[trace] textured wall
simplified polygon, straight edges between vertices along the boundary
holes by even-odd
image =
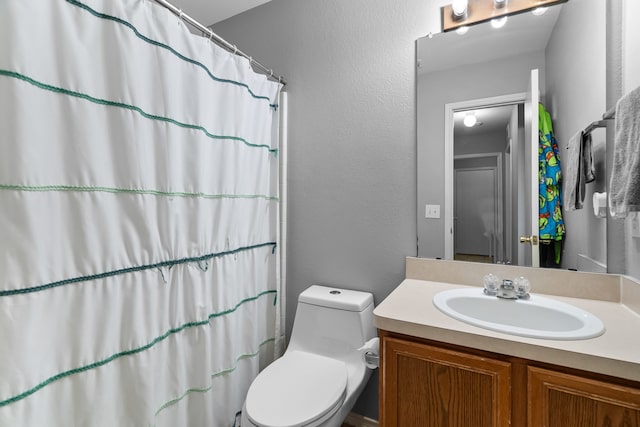
[[[297,295],[310,284],[321,283],[372,291],[378,304],[404,277],[404,256],[416,254],[417,215],[423,208],[416,209],[415,39],[439,29],[439,7],[447,0],[347,0],[275,0],[215,26],[215,31],[287,78],[290,103],[290,180],[288,286],[288,332],[292,325]],[[377,381],[375,376],[354,410],[377,420]],[[420,255],[441,256],[442,233],[421,239],[433,252]],[[442,185],[434,182],[430,187],[436,197],[442,197]],[[537,66],[545,61],[539,57],[528,59]],[[638,250],[629,248],[630,256],[637,256]],[[443,179],[435,170],[431,179]],[[590,111],[584,121],[594,120]]]
[[[569,2],[564,5],[546,50],[547,69],[546,106],[552,116],[555,134],[561,153],[561,159],[571,137],[591,122],[599,119],[606,110],[606,4],[601,0],[582,0],[575,2]],[[605,161],[606,151],[604,130],[595,130],[592,135],[597,180],[587,185],[584,209],[564,212],[567,232],[563,252],[562,268],[577,268],[577,259],[579,253],[606,264],[606,220],[597,218],[593,215],[592,196],[594,191],[605,192]]]
[[[622,92],[626,93],[640,86],[640,27],[634,19],[640,12],[640,2],[632,0],[625,0],[623,5],[622,20]],[[634,277],[640,278],[640,238],[636,237],[630,237],[634,226],[632,222],[640,223],[640,213],[634,213],[626,220],[625,229],[627,236],[627,240],[625,257],[626,261],[626,266],[625,273]]]
[[[275,0],[215,26],[214,30],[287,78],[290,104],[290,139],[288,298],[287,327],[290,332],[297,298],[302,290],[314,283],[328,284],[373,292],[376,304],[380,302],[404,279],[404,257],[416,254],[415,39],[439,28],[439,12],[435,0],[347,0]],[[377,375],[375,375],[353,410],[377,420]]]

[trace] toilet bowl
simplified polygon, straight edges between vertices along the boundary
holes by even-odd
[[[373,325],[373,297],[370,293],[313,285],[299,295],[291,339],[284,355],[265,368],[252,382],[246,397],[241,418],[241,427],[339,427],[347,416],[370,377],[371,371],[364,362],[360,349],[377,334]]]

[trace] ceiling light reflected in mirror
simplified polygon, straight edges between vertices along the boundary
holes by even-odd
[[[548,7],[539,7],[535,9],[532,12],[534,15],[539,16],[545,13],[548,9]]]
[[[477,118],[473,112],[472,114],[468,114],[464,116],[463,122],[466,127],[472,127],[476,125],[477,123]]]
[[[490,22],[491,22],[491,26],[496,29],[502,28],[506,23],[508,18],[507,16],[502,16],[504,17],[492,19]]]

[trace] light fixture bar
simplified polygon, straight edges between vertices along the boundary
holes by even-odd
[[[529,11],[541,7],[545,7],[567,2],[569,0],[508,0],[504,6],[496,8],[494,4],[494,0],[469,0],[465,16],[461,19],[455,16],[451,4],[442,7],[441,12],[442,32],[454,30],[462,26],[477,24],[496,18],[507,15],[512,15]]]

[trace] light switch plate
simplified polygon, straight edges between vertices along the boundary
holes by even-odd
[[[440,205],[426,205],[425,210],[425,218],[434,218],[436,219],[440,218]]]

